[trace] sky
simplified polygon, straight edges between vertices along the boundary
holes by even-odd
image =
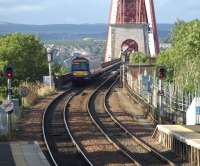
[[[0,0],[0,22],[24,23],[25,24],[65,24],[69,23],[73,24],[92,23],[108,23],[108,17],[111,0]],[[198,18],[200,18],[200,0],[154,0],[156,12],[157,22],[160,23],[174,23],[178,19],[186,20],[186,21]]]

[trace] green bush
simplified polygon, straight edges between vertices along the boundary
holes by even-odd
[[[2,69],[5,64],[12,64],[14,68],[14,78],[15,78],[13,83],[16,85],[21,81],[27,80],[32,81],[41,80],[43,75],[46,75],[48,72],[48,67],[46,55],[46,50],[41,42],[35,36],[26,34],[16,33],[12,33],[14,34],[3,35],[5,36],[0,36],[0,63],[1,71]]]
[[[23,103],[25,108],[29,108],[34,105],[36,101],[38,98],[42,98],[47,96],[50,95],[55,94],[55,89],[51,89],[50,87],[39,82],[34,83],[28,82],[24,82],[19,86],[26,87],[29,89],[29,93],[28,96],[24,97],[23,99]]]
[[[200,72],[199,68],[200,64],[200,21],[198,20],[193,20],[195,21],[188,22],[178,21],[175,26],[172,35],[172,47],[169,49],[161,53],[157,60],[157,64],[165,65],[168,69],[170,71],[169,76],[169,81],[173,81],[175,83],[175,87],[180,88],[181,88],[186,92],[193,92],[199,88],[200,76]]]
[[[129,60],[131,64],[140,64],[138,63],[143,64],[147,64],[149,62],[149,58],[148,55],[147,55],[143,53],[137,52],[138,53],[134,53],[130,55]]]

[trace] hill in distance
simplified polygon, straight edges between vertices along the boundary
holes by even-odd
[[[73,40],[85,38],[87,38],[106,39],[108,27],[106,24],[62,24],[42,25],[33,25],[17,24],[4,22],[0,22],[0,34],[4,34],[17,32],[34,34],[39,36],[42,40]],[[159,37],[162,38],[167,38],[171,32],[172,24],[158,24],[158,29]]]

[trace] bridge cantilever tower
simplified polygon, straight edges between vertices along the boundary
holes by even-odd
[[[154,4],[153,0],[112,0],[112,3],[110,11],[109,27],[107,41],[105,57],[105,61],[109,61],[113,59],[118,58],[120,55],[121,44],[127,41],[136,42],[138,45],[138,50],[134,50],[139,52],[149,53],[152,57],[159,53],[159,44],[157,30],[155,13],[154,8]]]

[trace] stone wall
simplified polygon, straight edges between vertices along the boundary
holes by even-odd
[[[118,24],[114,24],[112,25],[111,26],[111,36],[112,42],[111,46],[112,52],[112,59],[119,58],[120,56],[121,50],[121,46],[124,41],[128,39],[130,39],[135,40],[138,44],[138,48],[139,52],[145,53],[149,53],[148,48],[148,36],[147,25],[145,24],[124,24],[122,25]]]

